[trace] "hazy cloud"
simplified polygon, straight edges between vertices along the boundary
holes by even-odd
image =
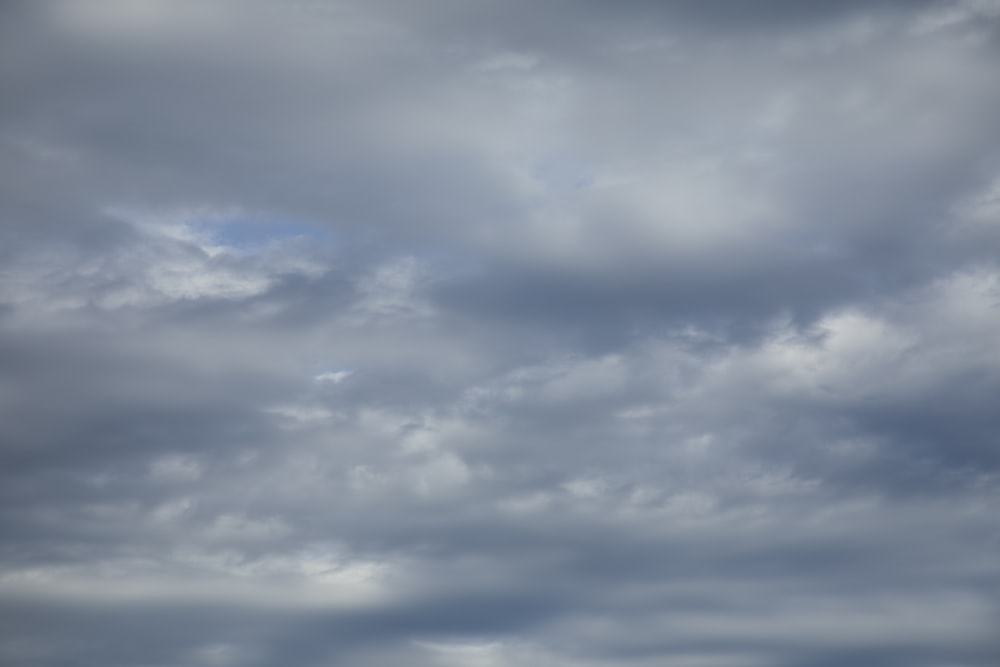
[[[842,667],[989,667],[999,660],[1000,586],[1000,356],[1000,132],[1000,4],[989,0],[906,2],[515,2],[49,0],[0,6],[0,468],[0,662],[13,665],[475,667]]]

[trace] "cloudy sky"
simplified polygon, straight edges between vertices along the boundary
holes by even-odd
[[[1000,31],[997,0],[663,0],[10,0],[0,7],[0,664],[28,667],[989,667],[1000,664]]]

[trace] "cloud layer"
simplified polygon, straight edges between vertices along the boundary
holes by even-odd
[[[1000,77],[1000,5],[992,0],[905,2],[545,1],[51,0],[0,6],[0,552],[0,663],[30,667],[108,666],[609,667],[988,667],[1000,661],[1000,409]]]

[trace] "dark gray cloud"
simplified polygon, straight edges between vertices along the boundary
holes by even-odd
[[[30,667],[292,665],[532,667],[989,666],[998,663],[1000,420],[1000,266],[1000,89],[997,2],[507,2],[54,0],[0,4],[0,609],[0,663]]]

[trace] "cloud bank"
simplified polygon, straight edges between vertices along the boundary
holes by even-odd
[[[1000,661],[1000,354],[1000,5],[993,0],[829,2],[390,0],[48,0],[0,5],[0,627],[0,663],[30,667],[330,666],[501,667],[990,667]]]

